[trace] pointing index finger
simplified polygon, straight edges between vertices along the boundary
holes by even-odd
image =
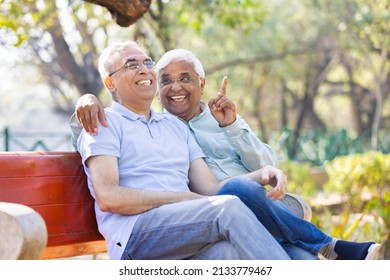
[[[220,93],[225,96],[226,96],[227,79],[227,76],[224,76],[224,77],[221,84]]]

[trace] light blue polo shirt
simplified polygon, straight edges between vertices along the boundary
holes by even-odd
[[[83,130],[78,140],[78,150],[82,156],[83,164],[90,156],[101,155],[110,155],[118,158],[118,163],[120,178],[120,185],[135,188],[157,191],[189,191],[188,184],[188,172],[190,162],[204,156],[202,151],[185,125],[179,120],[171,115],[158,113],[152,110],[151,117],[149,121],[143,116],[134,113],[116,102],[112,102],[112,107],[105,109],[108,128],[104,127],[99,123],[99,134],[95,136],[89,135]],[[95,201],[96,215],[100,231],[107,241],[108,252],[111,259],[119,259],[122,255],[134,225],[139,215],[128,216],[107,212],[102,212]],[[84,164],[84,168],[88,178],[88,185],[93,197],[96,198],[90,178],[89,170]]]

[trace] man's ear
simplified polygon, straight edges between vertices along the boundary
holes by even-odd
[[[201,93],[203,96],[205,86],[206,84],[206,80],[203,78],[199,79],[201,80],[201,85],[200,83],[201,89]]]
[[[114,91],[114,83],[112,79],[112,78],[107,76],[107,77],[104,78],[104,83],[106,86],[110,91]]]

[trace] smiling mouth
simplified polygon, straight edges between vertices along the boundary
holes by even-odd
[[[142,80],[135,83],[138,85],[151,85],[152,84],[152,80]]]
[[[180,102],[184,100],[186,97],[185,95],[181,95],[179,96],[171,96],[170,99],[171,100],[176,102]]]

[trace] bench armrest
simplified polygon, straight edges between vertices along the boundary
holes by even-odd
[[[10,260],[15,259],[29,260],[38,259],[42,256],[47,243],[48,236],[45,223],[41,216],[31,208],[21,204],[0,202],[0,259]]]

